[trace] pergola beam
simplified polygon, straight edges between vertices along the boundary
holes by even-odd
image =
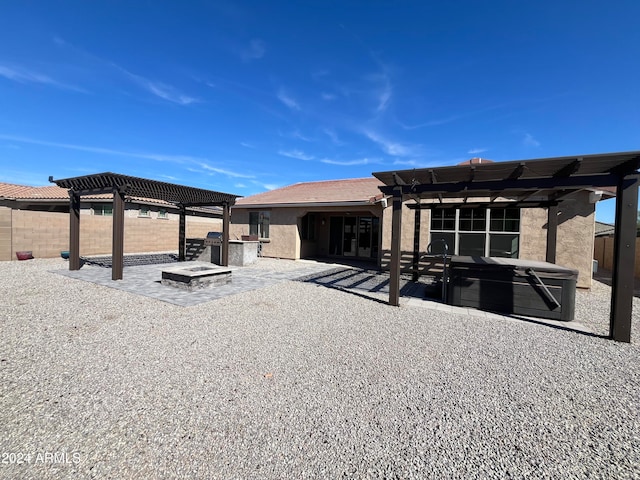
[[[562,177],[524,178],[513,180],[508,179],[472,182],[467,181],[432,184],[419,184],[412,187],[399,185],[403,194],[416,193],[430,196],[438,193],[459,194],[466,192],[467,195],[473,192],[483,192],[496,193],[511,190],[523,190],[521,191],[552,189],[583,189],[597,187],[609,187],[617,185],[619,176],[615,174],[589,175]],[[393,195],[395,186],[383,186],[379,189],[386,195]]]

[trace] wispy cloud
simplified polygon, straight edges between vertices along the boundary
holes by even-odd
[[[212,166],[209,164],[207,159],[186,155],[171,155],[154,153],[130,151],[74,144],[44,141],[38,139],[2,134],[0,134],[0,139],[7,140],[19,143],[37,145],[106,155],[145,159],[161,162],[167,162],[185,165],[195,165],[206,171],[225,175],[236,178],[255,178],[254,176]],[[186,168],[191,171],[197,171],[190,168]]]
[[[334,130],[328,128],[324,128],[323,131],[331,140],[334,144],[338,146],[342,146],[344,144],[343,143],[339,138],[337,134]]]
[[[243,61],[247,62],[249,61],[263,58],[266,52],[266,47],[265,42],[260,39],[252,39],[248,47],[244,48],[241,52],[241,56]]]
[[[321,162],[327,164],[341,166],[346,166],[367,165],[372,164],[381,163],[381,159],[375,159],[363,158],[361,159],[352,160],[346,161],[335,160],[329,159],[322,159]]]
[[[403,157],[415,155],[415,146],[406,145],[389,140],[374,132],[367,130],[364,131],[365,136],[378,145],[383,151],[389,155]]]
[[[159,176],[160,178],[164,178],[173,182],[180,180],[178,178],[178,177],[173,176],[169,175],[161,174]]]
[[[200,101],[196,98],[184,94],[174,87],[161,82],[151,80],[140,75],[131,72],[117,64],[112,62],[111,65],[123,73],[131,80],[138,85],[152,94],[167,101],[181,105],[187,105]]]
[[[305,142],[312,142],[315,140],[314,139],[303,134],[298,130],[296,129],[297,130],[287,131],[278,131],[279,136],[289,139],[301,140]]]
[[[389,76],[385,73],[371,76],[372,81],[380,84],[380,87],[376,89],[375,94],[376,102],[377,104],[375,109],[376,113],[382,113],[387,110],[391,100],[393,92],[393,90]]]
[[[412,159],[396,159],[393,163],[393,165],[399,165],[404,167],[423,168],[441,165],[438,162],[422,160]]]
[[[198,163],[201,168],[207,171],[219,174],[222,174],[230,177],[239,178],[255,178],[255,175],[249,175],[228,170],[212,166],[204,162]]]
[[[314,140],[313,139],[304,135],[297,130],[296,130],[292,133],[292,137],[306,142],[311,142]]]
[[[274,190],[281,187],[279,186],[281,185],[269,183],[265,183],[255,180],[250,181],[255,185],[260,187],[263,190]]]
[[[289,108],[293,110],[301,110],[301,108],[297,101],[284,90],[285,89],[280,89],[277,94],[277,98],[284,104]]]
[[[88,93],[86,90],[76,86],[59,81],[48,76],[22,67],[11,66],[7,65],[0,65],[0,76],[13,81],[24,84],[33,83],[54,87],[59,89],[73,91],[83,93]]]
[[[331,101],[337,99],[337,95],[332,93],[322,92],[321,94],[321,98],[326,101]]]
[[[452,115],[450,116],[417,124],[410,125],[399,121],[399,119],[397,122],[403,129],[408,130],[412,130],[421,128],[437,126],[442,125],[456,121],[464,117],[463,115]]]
[[[247,142],[240,142],[240,145],[246,148],[254,149],[257,148],[253,145]]]
[[[311,155],[306,154],[303,152],[299,150],[295,149],[296,150],[290,150],[286,151],[284,150],[280,150],[279,149],[278,154],[291,158],[307,161],[313,160],[315,157]]]
[[[534,138],[532,134],[528,133],[525,133],[523,140],[523,144],[528,147],[538,147],[540,146],[540,142]]]
[[[475,148],[468,150],[468,152],[466,153],[473,155],[479,154],[487,151],[487,149],[485,148]]]

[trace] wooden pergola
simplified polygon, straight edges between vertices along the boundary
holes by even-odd
[[[578,190],[616,187],[614,254],[610,322],[610,338],[623,342],[630,342],[635,256],[636,226],[637,221],[640,151],[476,164],[445,167],[379,172],[372,174],[386,185],[379,190],[392,197],[392,220],[389,304],[399,306],[400,292],[402,202],[411,199],[415,201],[414,209],[444,207],[461,208],[477,206],[494,207],[543,207],[548,211],[546,260],[555,264],[558,206]]]
[[[179,253],[179,261],[185,261],[186,231],[186,208],[196,207],[220,206],[223,210],[223,239],[221,264],[228,266],[230,209],[238,196],[220,192],[168,183],[114,173],[102,173],[56,180],[49,176],[49,181],[61,187],[69,190],[70,200],[70,225],[69,270],[80,270],[80,200],[83,195],[113,194],[112,263],[112,280],[119,280],[123,279],[124,253],[124,216],[126,195],[163,201],[173,204],[179,208],[180,213],[178,247]]]

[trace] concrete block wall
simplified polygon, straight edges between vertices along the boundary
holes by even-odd
[[[35,258],[46,258],[59,256],[61,250],[67,250],[69,241],[69,217],[67,213],[21,210],[12,210],[12,241],[13,259],[15,259],[15,251],[32,251]]]
[[[0,261],[4,261],[11,260],[14,255],[12,245],[12,210],[8,207],[0,206]]]
[[[16,260],[15,252],[25,250],[32,251],[35,258],[44,258],[59,257],[61,250],[69,250],[69,213],[22,210],[13,210],[7,207],[0,207],[0,260]],[[178,231],[179,227],[178,216],[167,219],[159,219],[130,216],[126,216],[124,228],[125,236],[125,253],[157,252],[162,251],[174,251],[178,249]],[[83,209],[80,221],[80,255],[91,255],[110,254],[112,250],[112,217],[86,214]],[[186,216],[186,236],[194,238],[204,238],[209,231],[222,231],[222,220],[203,217]]]

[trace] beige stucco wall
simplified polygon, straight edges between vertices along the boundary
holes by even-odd
[[[413,264],[414,240],[416,222],[415,211],[408,207],[409,201],[402,204],[401,246],[401,270],[406,271],[411,269]],[[393,212],[391,198],[386,209],[384,209],[382,222],[383,226],[381,267],[386,269],[389,265],[391,253],[391,242],[392,222]],[[420,223],[419,250],[421,254],[426,252],[429,241],[430,212],[427,210],[420,210]]]
[[[589,197],[588,192],[580,192],[559,205],[556,253],[556,264],[566,267],[575,269],[579,272],[577,285],[582,288],[590,288],[592,280],[592,265],[594,246],[595,224],[595,204],[589,203]],[[521,221],[520,258],[543,261],[546,259],[547,217],[547,209],[521,209]]]
[[[262,240],[262,256],[275,258],[298,259],[313,256],[325,256],[329,254],[326,247],[329,241],[329,232],[330,216],[335,215],[346,215],[348,211],[352,216],[365,215],[381,216],[382,208],[378,204],[369,206],[329,207],[292,207],[270,208],[248,208],[237,206],[232,207],[230,232],[231,238],[239,238],[243,235],[249,235],[249,211],[270,211],[269,239]],[[302,240],[300,231],[301,219],[308,213],[314,213],[316,217],[316,241],[310,241]]]
[[[592,257],[595,228],[595,205],[588,202],[588,192],[581,192],[560,205],[558,221],[556,264],[578,270],[578,287],[590,289],[592,277]],[[520,258],[541,261],[546,260],[547,208],[528,208],[521,210]],[[415,212],[407,207],[414,201],[410,200],[404,203],[401,234],[401,267],[403,271],[408,271],[412,268],[415,218]],[[391,200],[383,215],[383,244],[382,267],[387,269],[390,258],[392,220]],[[420,219],[421,223],[419,247],[421,255],[425,253],[429,242],[430,216],[429,210],[423,210]],[[432,268],[438,269],[438,262],[422,259],[419,267],[422,272]]]
[[[576,195],[574,201],[563,202],[559,208],[556,264],[560,265],[575,268],[579,271],[578,286],[584,288],[590,288],[592,281],[593,257],[595,230],[595,204],[589,202],[589,192],[581,192]]]
[[[69,214],[65,213],[10,209],[6,207],[0,207],[0,260],[16,260],[15,252],[23,250],[32,251],[35,258],[59,257],[60,251],[69,249]],[[124,245],[125,253],[177,251],[178,241],[179,216],[175,215],[165,219],[138,217],[136,211],[126,210],[124,229],[125,236]],[[80,255],[111,254],[113,217],[92,215],[89,211],[82,210],[80,220]],[[204,238],[209,231],[222,231],[222,220],[187,215],[186,220],[186,236],[190,238]]]
[[[578,287],[587,288],[591,287],[592,258],[595,223],[595,205],[588,202],[588,192],[581,192],[560,205],[558,220],[557,247],[556,263],[579,271]],[[344,215],[346,211],[344,207],[330,209],[326,208],[321,212],[317,212],[319,219],[323,214],[327,216],[325,228],[317,227],[318,242],[301,241],[299,227],[301,217],[314,209],[289,207],[270,209],[270,238],[268,243],[263,243],[263,256],[296,259],[312,254],[323,255],[327,252],[320,251],[320,246],[328,244],[328,218],[332,213]],[[542,261],[546,260],[547,210],[542,208],[534,209],[521,209],[520,258]],[[408,271],[412,268],[414,244],[415,212],[407,206],[414,201],[410,200],[402,205],[401,252],[401,267],[403,271]],[[367,210],[381,217],[381,254],[380,263],[383,268],[387,268],[390,260],[392,220],[392,206],[390,200],[388,206],[383,210],[379,203]],[[252,209],[237,206],[232,209],[231,223],[231,236],[238,238],[249,233],[249,213]],[[424,255],[429,242],[430,210],[420,210],[420,224],[419,251]],[[437,262],[429,261],[423,259],[420,264],[420,271],[437,266]],[[350,212],[356,215],[367,209],[350,208]],[[257,211],[267,209],[253,209]]]

